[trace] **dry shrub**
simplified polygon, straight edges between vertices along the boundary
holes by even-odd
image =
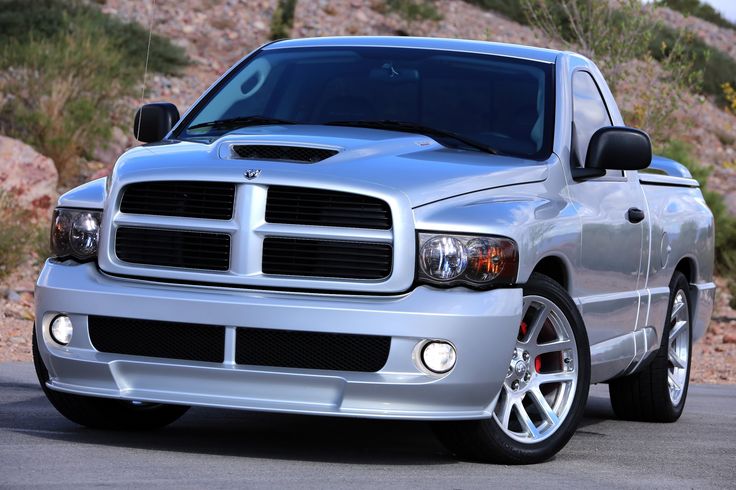
[[[683,31],[666,41],[660,39],[657,49],[653,49],[654,34],[661,30],[660,24],[652,18],[651,11],[638,0],[619,0],[614,2],[591,0],[524,0],[530,23],[552,38],[596,61],[613,92],[623,101],[634,98],[635,102],[622,105],[631,107],[625,114],[628,124],[646,130],[657,144],[662,144],[679,135],[672,133],[680,126],[673,123],[676,113],[688,94],[699,92],[703,81],[703,71],[696,68],[696,53],[691,49],[692,35]]]
[[[148,46],[148,32],[138,24],[126,23],[105,14],[86,0],[0,0],[0,132],[23,140],[55,161],[62,185],[76,184],[78,171],[78,160],[102,144],[109,136],[116,105],[127,96],[139,93],[135,88],[141,80]],[[155,34],[151,39],[149,70],[173,74],[187,62],[182,49]]]
[[[587,0],[523,0],[530,24],[542,30],[546,36],[562,43],[588,57],[596,60],[600,68],[606,75],[609,84],[613,90],[623,74],[621,68],[629,60],[643,57],[647,52],[647,47],[651,38],[651,17],[638,0],[622,0],[615,5],[609,1]]]
[[[62,183],[72,183],[77,177],[76,159],[110,135],[109,119],[117,99],[124,93],[123,83],[115,77],[115,66],[121,62],[121,55],[113,50],[105,39],[96,39],[85,33],[70,33],[51,41],[31,41],[22,45],[6,47],[3,58],[9,66],[22,66],[10,70],[11,76],[5,79],[4,90],[11,95],[0,110],[0,128],[8,134],[26,141],[55,162]]]
[[[0,280],[7,276],[28,257],[28,246],[31,241],[31,236],[36,233],[36,227],[30,224],[31,214],[17,205],[17,197],[0,189],[0,228],[2,232],[0,236]]]

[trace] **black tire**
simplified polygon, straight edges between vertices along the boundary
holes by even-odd
[[[33,359],[36,372],[39,382],[47,398],[57,411],[72,422],[95,429],[120,430],[149,430],[166,426],[181,417],[190,408],[186,406],[142,403],[136,404],[126,401],[69,394],[49,389],[45,384],[49,379],[48,371],[41,358],[38,347],[35,327],[32,338]]]
[[[548,277],[535,273],[523,287],[525,296],[532,295],[541,296],[550,300],[561,310],[572,328],[577,348],[577,359],[578,379],[571,406],[568,413],[554,433],[547,438],[536,443],[522,443],[511,438],[502,430],[495,418],[479,420],[454,422],[439,422],[434,425],[435,432],[440,441],[454,454],[463,459],[504,464],[532,464],[548,460],[561,450],[571,438],[580,423],[587,402],[590,380],[590,351],[587,335],[582,318],[575,304],[563,287]]]
[[[668,359],[669,337],[672,326],[671,315],[677,291],[683,291],[689,314],[689,325],[692,326],[692,312],[688,281],[682,273],[675,271],[670,283],[670,298],[660,346],[655,358],[640,372],[613,380],[609,382],[609,391],[613,410],[617,417],[625,420],[669,423],[677,421],[681,415],[685,405],[689,383],[692,349],[692,328],[687,329],[689,337],[686,376],[682,396],[677,404],[673,403],[670,397],[668,383],[668,372],[671,364]]]

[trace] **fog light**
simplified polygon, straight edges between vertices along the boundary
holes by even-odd
[[[455,349],[450,343],[442,341],[431,341],[424,346],[421,353],[421,358],[423,363],[427,369],[435,373],[445,373],[449,371],[454,367],[456,360],[456,353]]]
[[[59,344],[66,346],[71,340],[73,332],[73,326],[71,320],[66,315],[61,315],[54,318],[51,323],[50,332],[52,339]]]

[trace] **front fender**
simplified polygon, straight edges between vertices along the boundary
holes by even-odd
[[[499,235],[515,240],[519,248],[519,270],[517,281],[522,284],[527,281],[535,266],[545,257],[554,256],[562,260],[568,270],[572,270],[579,256],[580,242],[580,223],[574,207],[561,196],[549,195],[542,183],[532,183],[470,194],[426,205],[414,210],[417,231],[450,232],[460,234]]]

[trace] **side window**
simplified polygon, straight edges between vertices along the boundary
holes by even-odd
[[[602,127],[611,126],[612,122],[599,90],[593,78],[589,73],[582,71],[574,72],[572,83],[573,97],[573,110],[574,132],[573,150],[577,156],[577,162],[578,166],[584,166],[585,159],[590,139],[595,132]],[[621,175],[621,171],[616,171],[616,175]]]

